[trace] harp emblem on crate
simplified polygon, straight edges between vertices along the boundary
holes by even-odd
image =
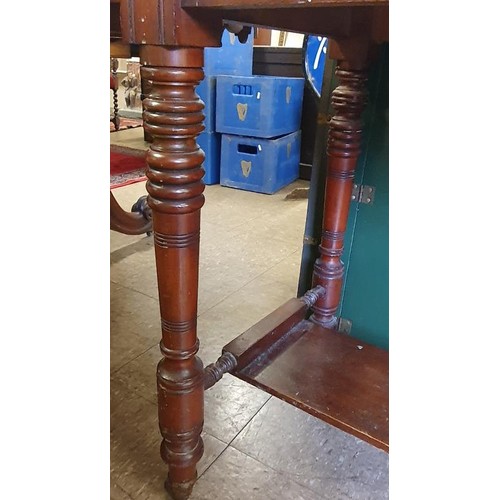
[[[237,111],[240,121],[244,121],[246,117],[247,113],[248,105],[249,104],[237,103]]]
[[[249,176],[251,169],[252,164],[251,161],[249,161],[241,160],[241,168],[243,176],[246,178]]]

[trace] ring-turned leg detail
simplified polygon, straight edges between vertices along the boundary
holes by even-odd
[[[151,83],[151,89],[143,103],[144,130],[154,139],[147,154],[148,203],[152,211],[161,320],[162,338],[160,345],[162,356],[157,369],[158,404],[160,430],[162,435],[161,454],[169,469],[166,487],[175,499],[188,498],[196,478],[196,465],[203,453],[203,442],[200,436],[203,428],[204,374],[202,362],[197,356],[198,344],[196,329],[198,288],[200,209],[204,203],[203,168],[204,153],[196,144],[196,136],[203,131],[203,103],[195,93],[195,88],[203,78],[203,49],[169,48],[153,48],[153,57],[143,57],[146,65],[141,68],[141,77]],[[153,66],[152,58],[162,66]]]
[[[319,250],[320,255],[314,264],[313,286],[321,285],[326,290],[313,307],[312,321],[327,328],[336,328],[338,321],[336,314],[340,301],[344,268],[341,258],[344,246],[344,240],[348,217],[356,165],[361,150],[362,128],[361,116],[367,100],[366,84],[367,80],[366,71],[349,69],[349,64],[342,60],[335,71],[340,83],[332,93],[332,104],[334,108],[334,115],[330,122],[327,151],[328,159],[322,238]]]

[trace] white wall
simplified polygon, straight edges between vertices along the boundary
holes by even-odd
[[[287,32],[285,39],[285,47],[295,47],[302,48],[304,35],[299,33]],[[271,37],[271,46],[279,46],[279,42],[280,32],[279,30],[272,30]]]

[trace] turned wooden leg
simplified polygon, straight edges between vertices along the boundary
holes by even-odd
[[[340,61],[335,72],[340,83],[332,93],[332,104],[334,108],[334,114],[329,126],[327,153],[328,157],[322,237],[319,249],[320,255],[314,264],[313,286],[321,285],[326,291],[313,307],[312,321],[327,328],[337,328],[338,319],[336,314],[340,301],[344,270],[341,258],[352,193],[356,164],[361,148],[362,123],[361,116],[367,100],[366,87],[367,79],[366,70],[352,69],[346,61]]]
[[[203,131],[203,103],[195,93],[195,88],[203,78],[203,49],[146,46],[141,49],[141,77],[151,82],[151,88],[143,103],[144,130],[154,139],[147,154],[148,202],[153,214],[153,226],[161,318],[162,338],[160,345],[162,356],[157,369],[159,425],[162,437],[161,456],[168,465],[167,489],[175,499],[184,499],[189,496],[196,478],[196,465],[204,452],[201,436],[204,414],[204,375],[202,361],[197,357],[198,343],[196,330],[197,322],[200,210],[204,203],[204,186],[202,182],[204,153],[196,144],[196,136]]]
[[[113,118],[113,122],[115,130],[119,130],[120,121],[119,116],[118,93],[118,88],[116,87],[112,89],[113,93],[113,107],[114,111]],[[111,58],[111,71],[116,82],[118,82],[117,78],[118,60],[115,58]]]

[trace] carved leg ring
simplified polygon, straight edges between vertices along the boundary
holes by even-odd
[[[199,345],[196,332],[198,283],[200,218],[200,210],[204,203],[204,186],[202,182],[204,153],[196,144],[196,136],[203,131],[203,103],[195,94],[195,87],[203,78],[203,49],[145,46],[141,54],[143,65],[141,72],[142,78],[151,82],[151,90],[143,102],[144,130],[154,139],[147,154],[148,202],[153,214],[153,224],[161,318],[162,338],[160,345],[162,357],[157,369],[159,425],[162,436],[161,455],[169,469],[166,487],[175,499],[184,499],[189,496],[196,478],[196,465],[203,453],[202,433],[204,405],[204,374],[202,362],[196,355]]]
[[[328,328],[336,328],[338,321],[336,314],[340,301],[344,269],[341,259],[357,160],[360,154],[362,129],[361,115],[367,100],[366,84],[367,78],[365,71],[350,69],[347,62],[341,61],[335,70],[340,84],[332,93],[332,104],[334,108],[334,115],[330,123],[327,151],[328,159],[322,238],[319,249],[320,255],[314,265],[313,286],[321,285],[325,289],[325,293],[312,308],[313,312],[311,321]]]

